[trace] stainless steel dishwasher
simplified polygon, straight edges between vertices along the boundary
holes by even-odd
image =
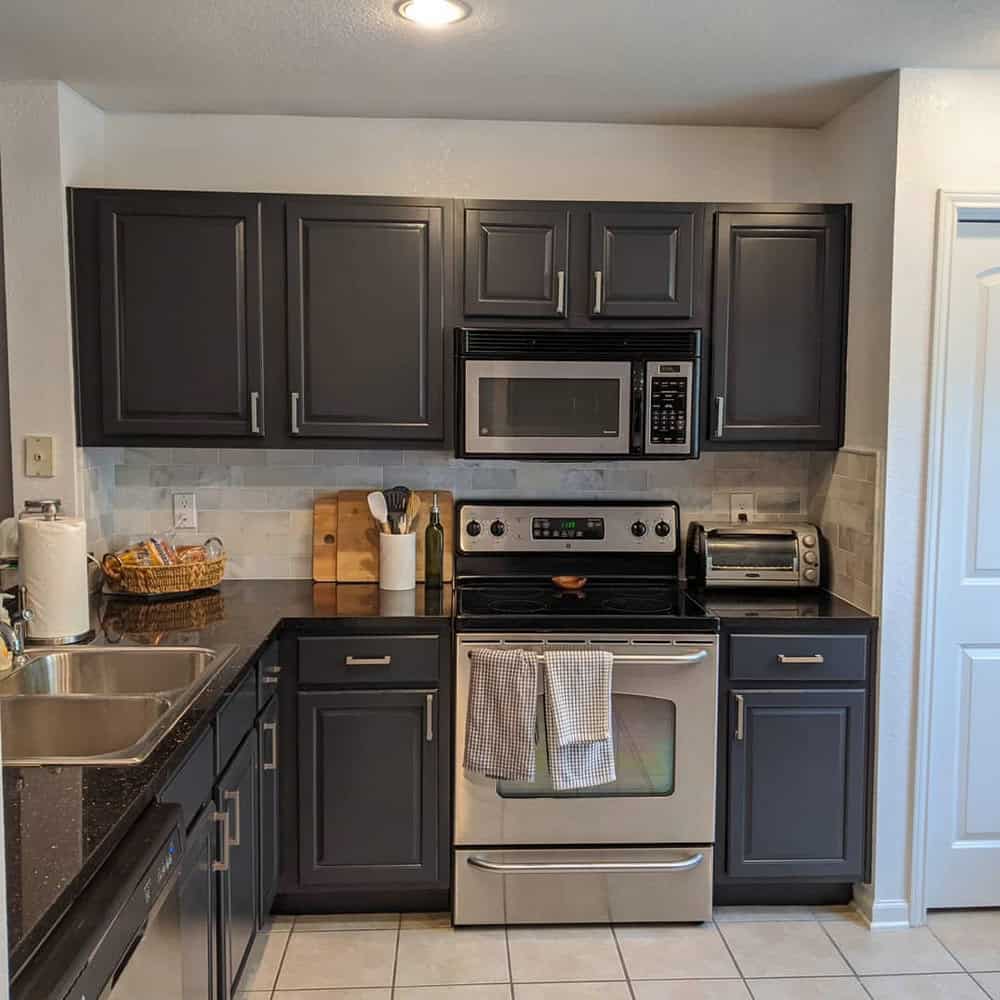
[[[155,804],[146,811],[12,985],[13,1000],[44,997],[63,1000],[183,1000],[183,952],[178,880],[182,865],[183,839],[180,808]]]

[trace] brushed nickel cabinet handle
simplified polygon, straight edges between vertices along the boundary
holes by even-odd
[[[737,710],[737,717],[735,735],[736,741],[743,741],[744,737],[745,719],[745,701],[742,695],[734,694]]]
[[[716,406],[717,410],[716,421],[716,437],[721,439],[724,435],[724,424],[725,402],[725,397],[720,395],[716,397]]]
[[[557,312],[560,316],[565,314],[565,271],[560,269],[557,273]]]
[[[300,395],[297,391],[290,394],[291,408],[291,434],[296,435],[300,434],[299,421],[299,403]]]
[[[704,859],[703,853],[699,852],[677,861],[647,862],[538,862],[502,863],[471,855],[467,860],[467,864],[482,870],[497,873],[536,874],[550,874],[583,872],[588,873],[611,873],[688,871],[700,865]]]
[[[268,685],[274,685],[278,684],[281,671],[281,667],[279,666],[267,668],[261,682]]]
[[[603,303],[603,275],[601,270],[594,270],[595,299],[594,306],[594,313],[599,315],[602,311]]]
[[[356,657],[349,655],[344,660],[346,666],[382,666],[389,665],[392,659],[391,655],[387,655],[379,657]]]
[[[259,413],[259,404],[260,394],[257,390],[250,393],[251,417],[251,433],[256,435],[260,433]]]
[[[241,838],[241,819],[240,794],[239,790],[226,790],[223,796],[226,801],[233,801],[235,804],[235,819],[230,826],[229,834],[232,830],[232,826],[235,826],[235,836],[230,841],[231,847],[239,847]]]
[[[797,665],[823,664],[825,661],[823,654],[816,654],[800,656],[792,656],[784,654],[778,654],[777,659],[780,664]]]
[[[277,771],[278,765],[277,722],[263,723],[262,728],[264,732],[270,732],[271,738],[271,760],[263,764],[263,771]]]
[[[428,693],[425,697],[425,738],[426,742],[432,742],[434,738],[433,717],[434,693]]]
[[[230,865],[230,819],[228,810],[221,812],[215,812],[212,817],[214,821],[220,825],[222,829],[222,849],[223,855],[222,860],[212,860],[212,870],[218,872],[225,872],[229,871]]]

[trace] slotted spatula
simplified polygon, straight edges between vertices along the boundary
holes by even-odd
[[[400,520],[405,513],[411,490],[404,486],[396,486],[390,489],[382,491],[386,502],[389,523],[394,534],[400,533]]]

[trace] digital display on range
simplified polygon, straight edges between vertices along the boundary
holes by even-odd
[[[602,540],[605,536],[605,526],[604,519],[600,517],[572,518],[537,518],[532,518],[532,539],[577,539]]]

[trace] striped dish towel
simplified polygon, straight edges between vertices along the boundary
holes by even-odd
[[[611,710],[611,683],[613,656],[610,652],[586,649],[547,652],[545,656],[545,704],[547,748],[554,790],[568,790],[610,783],[616,780]]]
[[[502,780],[531,782],[535,779],[535,742],[537,703],[537,662],[535,654],[519,649],[477,649],[470,652],[470,684],[466,723],[464,767],[469,771]]]

